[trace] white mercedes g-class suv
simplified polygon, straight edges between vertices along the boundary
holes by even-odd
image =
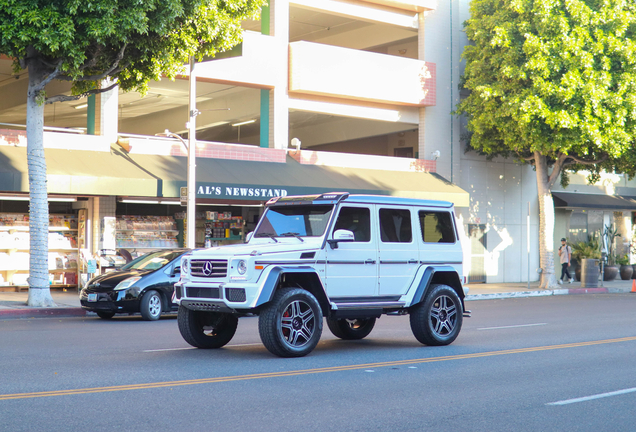
[[[331,332],[340,339],[362,339],[372,331],[376,320],[383,314],[409,314],[411,329],[417,340],[426,345],[448,345],[456,339],[461,329],[464,313],[464,291],[462,283],[462,252],[451,202],[340,193],[330,193],[319,195],[278,197],[270,200],[254,232],[247,235],[247,243],[196,250],[182,257],[180,281],[175,285],[175,302],[179,303],[178,324],[181,335],[190,344],[199,348],[219,348],[228,343],[235,334],[239,316],[258,315],[259,334],[264,345],[272,354],[284,357],[304,356],[315,348],[321,336],[324,316]]]

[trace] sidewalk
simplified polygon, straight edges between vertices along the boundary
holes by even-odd
[[[549,290],[539,289],[538,282],[531,282],[529,289],[527,283],[508,283],[470,284],[466,285],[469,291],[465,301],[496,299],[576,294],[607,293],[626,293],[632,290],[632,280],[615,280],[608,282],[604,282],[602,287],[594,288],[581,288],[581,282],[560,285],[559,289]],[[0,321],[16,318],[53,317],[79,317],[86,316],[87,312],[81,309],[78,292],[72,288],[64,292],[56,290],[50,291],[57,307],[47,308],[35,308],[27,306],[28,292],[0,292]],[[92,317],[93,313],[88,312]]]

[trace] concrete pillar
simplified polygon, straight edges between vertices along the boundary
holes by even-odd
[[[118,87],[115,88],[107,92],[101,93],[96,95],[95,104],[95,133],[98,135],[106,136],[111,144],[117,142],[118,128]],[[105,80],[102,83],[102,88],[111,85],[113,81]]]
[[[426,107],[421,107],[419,110],[418,137],[418,159],[431,159],[431,154],[432,150],[428,149],[426,145],[425,132]],[[425,60],[425,13],[421,11],[418,15],[418,60]]]
[[[275,38],[275,51],[272,55],[276,56],[277,60],[275,64],[282,66],[273,90],[269,90],[269,146],[276,148],[287,148],[289,144],[289,124],[288,105],[289,59],[289,0],[270,0],[269,12],[270,18],[270,35]]]

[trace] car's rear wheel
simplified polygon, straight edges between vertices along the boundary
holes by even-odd
[[[238,323],[238,319],[235,315],[215,312],[195,311],[180,306],[178,312],[178,325],[180,333],[186,342],[195,347],[205,349],[212,349],[222,347],[231,341],[236,331]]]
[[[327,318],[327,324],[331,332],[337,337],[344,340],[357,340],[362,339],[369,335],[375,324],[376,318],[341,319]]]
[[[105,319],[110,319],[114,317],[115,313],[116,312],[104,311],[96,311],[96,313],[100,318]]]
[[[271,301],[263,309],[259,317],[259,334],[264,345],[272,354],[282,357],[300,357],[309,354],[317,345],[322,334],[323,315],[317,300],[312,294],[302,288],[286,287],[278,290]]]
[[[150,321],[158,320],[160,318],[162,311],[162,299],[160,294],[157,291],[151,290],[143,295],[140,305],[140,311],[143,319]]]
[[[453,342],[457,337],[460,331],[463,320],[463,311],[461,302],[457,294],[451,287],[444,285],[434,285],[424,301],[413,307],[410,312],[410,322],[413,333],[417,340],[423,344],[435,346],[447,345]]]

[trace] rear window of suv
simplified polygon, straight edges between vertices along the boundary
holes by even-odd
[[[423,241],[427,243],[455,243],[456,240],[454,228],[450,212],[419,211],[419,217]]]

